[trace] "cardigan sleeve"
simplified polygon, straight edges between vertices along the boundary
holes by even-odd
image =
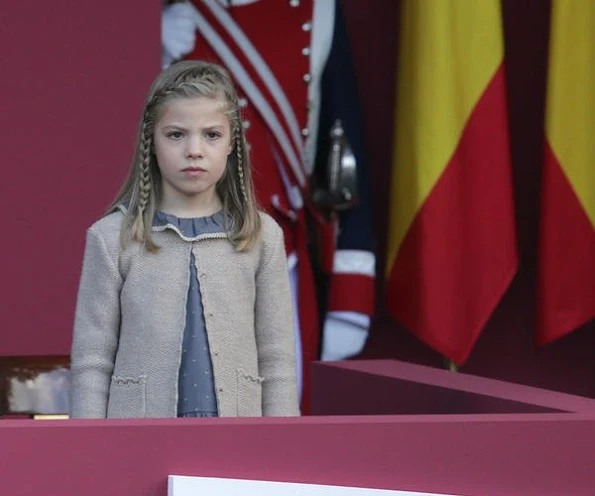
[[[71,358],[72,389],[71,394],[71,418],[106,418],[110,384],[118,343],[120,320],[120,305],[119,298],[122,281],[115,259],[115,254],[111,254],[99,228],[96,224],[88,230],[76,307]]]
[[[261,258],[256,277],[255,328],[258,353],[259,373],[263,377],[262,388],[262,404],[264,416],[299,416],[298,396],[296,374],[296,358],[292,303],[285,250],[282,230],[270,217],[265,217],[264,236]]]

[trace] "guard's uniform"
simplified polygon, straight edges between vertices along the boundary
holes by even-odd
[[[369,197],[369,188],[357,98],[347,45],[336,41],[347,35],[334,1],[324,0],[193,0],[191,15],[197,27],[196,48],[184,58],[212,61],[225,66],[233,76],[238,90],[244,125],[250,149],[254,180],[259,206],[271,214],[284,230],[290,272],[297,287],[295,295],[301,340],[304,391],[302,409],[308,411],[308,363],[318,358],[321,332],[316,290],[308,244],[307,218],[314,219],[315,231],[325,240],[322,269],[338,272],[330,280],[327,310],[336,312],[335,325],[349,325],[351,317],[366,331],[373,308],[374,264]],[[362,201],[353,209],[340,216],[340,229],[332,222],[321,222],[322,216],[311,204],[310,178],[325,169],[329,146],[329,130],[335,118],[341,118],[357,160]],[[330,240],[336,232],[340,233],[337,252]]]

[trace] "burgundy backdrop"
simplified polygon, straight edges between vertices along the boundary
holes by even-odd
[[[4,173],[0,197],[5,229],[1,252],[0,356],[65,355],[69,351],[76,290],[81,264],[85,229],[103,212],[127,173],[143,99],[159,66],[159,21],[161,1],[63,0],[47,3],[25,0],[5,4],[0,19],[0,50],[5,75],[0,85],[3,120],[0,144],[4,153]],[[463,371],[588,396],[595,396],[595,332],[591,325],[541,350],[534,347],[536,249],[549,14],[549,2],[503,0],[514,174],[521,267],[516,279],[485,329]],[[383,274],[387,201],[392,149],[396,57],[399,1],[393,0],[341,0],[348,23],[366,124],[366,137],[377,199],[375,220],[379,247],[379,274]],[[363,358],[394,358],[441,367],[442,358],[420,343],[385,314],[383,300],[379,297],[378,314]]]
[[[3,114],[0,138],[4,172],[0,205],[3,216],[4,233],[1,251],[0,355],[65,355],[69,353],[76,291],[81,267],[85,229],[104,212],[127,172],[133,149],[134,136],[144,97],[160,63],[160,1],[66,0],[48,2],[24,1],[3,3],[0,19],[0,53],[4,72],[0,85],[0,105]]]

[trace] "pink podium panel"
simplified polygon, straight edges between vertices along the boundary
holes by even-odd
[[[202,476],[389,489],[473,496],[592,496],[595,485],[595,414],[545,414],[424,416],[316,417],[289,419],[210,419],[63,421],[0,421],[0,493],[12,496],[64,495],[107,496],[166,496],[168,475]]]
[[[468,414],[489,413],[549,413],[572,412],[595,413],[595,400],[521,385],[392,360],[355,360],[340,362],[316,362],[312,364],[311,410],[314,415]]]

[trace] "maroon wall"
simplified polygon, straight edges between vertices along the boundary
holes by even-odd
[[[508,292],[488,323],[463,371],[480,375],[588,396],[595,396],[595,333],[593,325],[578,330],[569,336],[542,349],[537,349],[534,344],[535,324],[535,284],[539,195],[543,140],[543,124],[550,7],[549,1],[533,2],[513,0],[502,0],[509,100],[510,126],[520,260],[520,269]],[[375,190],[375,218],[379,247],[379,274],[384,274],[389,178],[391,162],[398,34],[399,0],[379,0],[364,2],[357,0],[341,0],[347,20],[358,77],[366,127],[366,136]],[[378,314],[363,358],[393,358],[442,367],[442,358],[417,340],[387,315],[382,298],[382,280],[379,280]]]
[[[3,171],[0,209],[3,213],[3,238],[0,247],[0,323],[0,355],[64,355],[69,354],[76,289],[80,272],[85,229],[105,210],[127,171],[132,154],[135,129],[148,86],[159,68],[160,1],[66,0],[47,2],[24,0],[16,2],[3,2],[0,18],[0,57],[3,73],[0,83],[0,106],[3,112],[0,139]]]

